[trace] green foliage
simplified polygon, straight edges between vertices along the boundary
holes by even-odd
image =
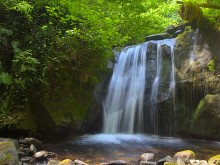
[[[215,61],[214,59],[213,59],[209,61],[208,64],[208,70],[212,72],[215,72],[215,66],[216,68]]]

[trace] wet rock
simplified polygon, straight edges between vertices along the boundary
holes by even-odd
[[[194,159],[195,157],[195,153],[193,151],[189,150],[186,150],[178,152],[174,155],[174,158],[178,158],[179,157],[189,159]]]
[[[142,161],[141,160],[140,165],[157,165],[157,162],[149,161]]]
[[[162,165],[166,162],[172,163],[176,163],[176,159],[175,159],[170,156],[166,156],[166,157],[159,160],[158,159],[158,163],[157,161],[158,165]]]
[[[53,152],[47,152],[46,157],[49,158],[53,158],[57,157],[57,154]]]
[[[17,151],[14,144],[13,143],[13,142],[8,141],[6,142],[0,142],[0,164],[2,165],[4,164],[15,165],[19,164],[19,160]]]
[[[150,35],[145,38],[145,41],[156,40],[161,40],[166,39],[170,37],[168,33],[163,33],[159,34],[156,34]]]
[[[195,135],[199,135],[205,137],[220,137],[220,130],[219,132],[220,124],[220,94],[212,95],[208,94],[210,95],[206,95],[199,103],[193,115],[192,130],[192,131]]]
[[[0,142],[8,142],[9,141],[13,143],[17,150],[20,146],[19,145],[19,141],[15,139],[7,138],[0,138]]]
[[[30,164],[32,161],[33,160],[32,157],[23,157],[19,160],[23,163],[25,163]]]
[[[209,165],[217,165],[217,162],[219,165],[220,158],[220,154],[215,156],[214,156],[209,159],[208,162]]]
[[[165,162],[164,165],[177,165],[177,163],[171,162]]]
[[[172,35],[173,38],[175,38],[180,34],[184,32],[183,30],[179,30],[175,31]]]
[[[25,144],[29,146],[31,146],[32,143],[39,151],[42,147],[42,142],[37,139],[33,138],[26,138],[19,141],[19,142],[23,144]]]
[[[57,165],[62,161],[55,160],[51,160],[46,164],[49,165]]]
[[[75,165],[73,161],[69,159],[66,159],[62,161],[57,165]]]
[[[47,153],[49,152],[45,151],[38,151],[40,152],[36,152],[34,155],[34,158],[39,161],[44,160],[48,159],[47,158]]]
[[[30,150],[30,154],[32,154],[32,155],[36,153],[37,152],[37,148],[32,144],[31,143]]]
[[[89,165],[80,160],[76,159],[74,162],[74,165]]]
[[[20,151],[18,151],[18,156],[20,160],[23,156],[24,157],[28,155],[24,152]]]
[[[145,153],[141,155],[139,159],[139,162],[144,161],[150,161],[154,159],[154,153]]]

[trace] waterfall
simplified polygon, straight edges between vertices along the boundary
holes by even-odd
[[[171,71],[168,77],[170,77],[168,90],[167,95],[172,94],[175,98],[175,94],[174,53],[174,40],[172,39],[170,40],[155,41],[152,43],[157,44],[156,57],[156,67],[155,76],[152,81],[150,93],[148,97],[147,96],[146,86],[150,83],[148,81],[147,64],[147,50],[149,42],[153,42],[151,41],[147,42],[140,45],[129,47],[122,50],[118,57],[117,63],[115,65],[108,89],[107,93],[106,98],[103,104],[104,114],[104,133],[133,133],[142,132],[146,131],[144,126],[146,122],[144,122],[145,117],[144,112],[149,106],[151,110],[150,116],[150,120],[154,122],[153,124],[154,133],[158,134],[158,121],[157,106],[159,89],[161,81],[161,73],[163,69],[162,64],[162,45],[168,45],[171,50],[170,59],[171,67]],[[148,100],[148,105],[144,105],[144,100]]]

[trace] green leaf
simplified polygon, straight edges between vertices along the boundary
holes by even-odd
[[[8,73],[2,72],[0,75],[0,85],[1,83],[7,85],[11,85],[12,83],[12,78]]]

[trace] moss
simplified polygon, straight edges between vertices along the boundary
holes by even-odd
[[[216,155],[212,157],[208,160],[208,164],[215,164],[216,161],[220,161],[220,154],[218,155]]]

